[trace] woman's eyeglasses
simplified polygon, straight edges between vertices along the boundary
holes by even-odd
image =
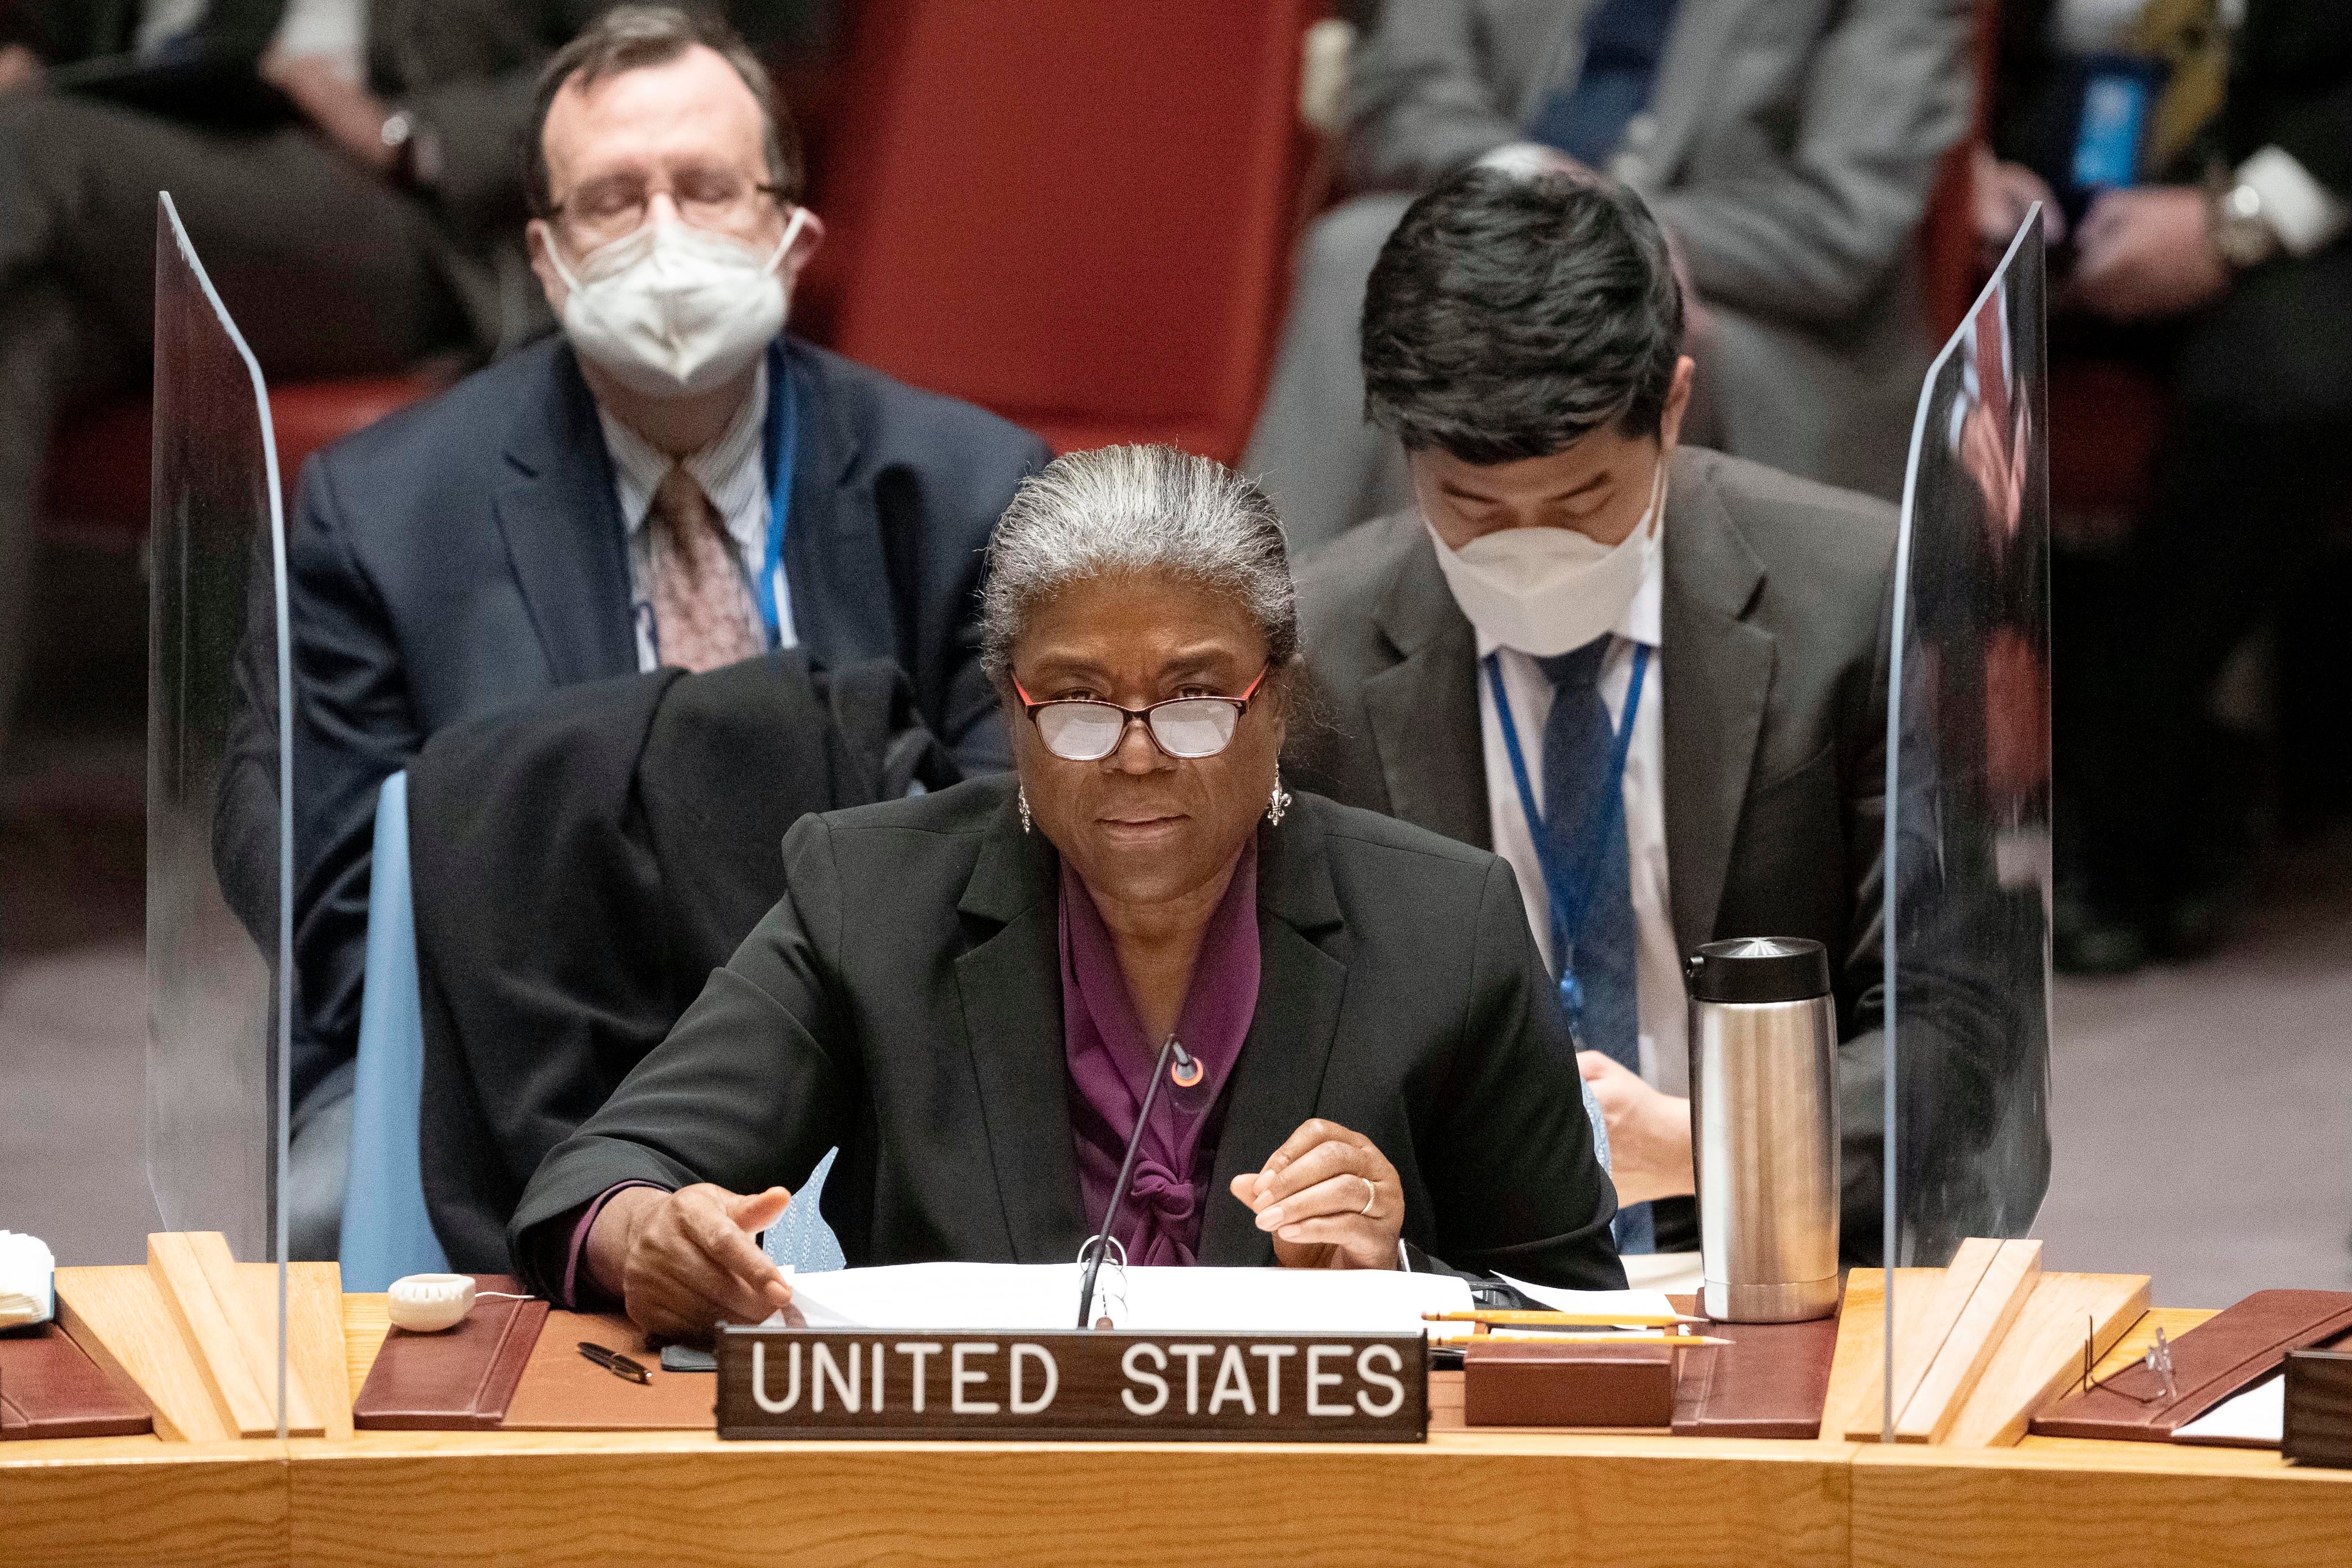
[[[1110,756],[1121,743],[1129,723],[1140,720],[1156,745],[1170,757],[1190,760],[1216,756],[1229,745],[1239,722],[1271,668],[1268,665],[1239,697],[1190,697],[1171,699],[1134,710],[1095,700],[1032,700],[1016,679],[1013,687],[1048,752],[1074,763],[1096,761]]]

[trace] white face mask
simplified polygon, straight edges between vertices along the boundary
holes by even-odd
[[[674,221],[654,222],[585,255],[575,278],[550,237],[549,258],[569,289],[562,313],[563,326],[575,349],[632,390],[653,397],[681,397],[719,387],[747,368],[782,329],[786,316],[786,293],[777,268],[808,215],[797,207],[775,249],[766,258],[739,241]]]
[[[1663,507],[1666,467],[1663,455],[1656,466],[1649,507],[1625,540],[1612,547],[1560,526],[1503,529],[1472,541],[1457,552],[1427,523],[1440,566],[1457,604],[1475,626],[1496,643],[1541,658],[1566,653],[1617,628],[1639,590],[1651,552],[1656,548],[1655,521]]]

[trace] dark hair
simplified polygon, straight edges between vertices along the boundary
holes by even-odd
[[[777,99],[767,69],[735,30],[723,18],[699,8],[628,5],[605,11],[548,60],[536,89],[526,153],[526,189],[531,213],[542,218],[552,214],[553,203],[544,144],[545,125],[552,103],[565,85],[576,77],[583,89],[617,73],[667,64],[698,44],[722,55],[749,89],[761,110],[770,181],[787,201],[799,202],[803,193],[803,154],[797,131],[788,108]]]
[[[1468,463],[1486,465],[1551,455],[1612,420],[1630,436],[1657,435],[1683,342],[1683,301],[1661,229],[1639,198],[1614,181],[1562,174],[1529,177],[1475,167],[1449,178],[1412,205],[1384,246],[1368,284],[1361,334],[1367,417],[1395,432],[1409,451],[1438,447]]]

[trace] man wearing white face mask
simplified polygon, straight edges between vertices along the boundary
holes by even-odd
[[[1879,892],[1888,607],[1895,516],[1885,503],[1678,444],[1694,367],[1681,353],[1683,305],[1659,228],[1636,196],[1609,182],[1471,170],[1442,184],[1408,211],[1373,271],[1362,323],[1368,414],[1402,437],[1418,506],[1351,531],[1300,569],[1298,590],[1307,662],[1334,721],[1298,745],[1290,764],[1304,785],[1496,851],[1511,862],[1580,1044],[1581,1068],[1607,1121],[1624,1251],[1696,1249],[1683,957],[1705,942],[1743,934],[1811,937],[1827,943],[1837,976],[1848,1258],[1869,1258],[1879,1240]]]
[[[803,195],[798,142],[760,63],[721,21],[660,6],[608,10],[549,61],[527,145],[530,260],[564,331],[484,370],[445,395],[331,447],[307,468],[288,547],[294,647],[298,996],[293,1075],[297,1102],[346,1082],[357,1025],[374,805],[379,785],[443,727],[559,688],[672,666],[699,670],[793,647],[820,669],[889,658],[906,672],[925,722],[974,770],[1006,765],[1004,731],[980,661],[976,612],[984,544],[1020,481],[1050,456],[1037,437],[975,407],[908,387],[787,335],[791,288],[824,235]]]

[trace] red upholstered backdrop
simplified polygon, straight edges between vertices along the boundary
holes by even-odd
[[[1254,418],[1289,282],[1289,251],[1308,142],[1297,119],[1301,35],[1326,6],[1309,0],[870,0],[861,18],[817,207],[832,229],[814,285],[825,299],[835,348],[908,381],[978,403],[1042,433],[1059,451],[1122,440],[1163,440],[1228,460],[1237,458]]]
[[[151,508],[152,407],[144,397],[123,400],[82,412],[62,423],[48,458],[42,533],[48,539],[122,552],[135,551],[146,535]],[[269,386],[284,502],[290,517],[301,465],[316,450],[440,389],[450,378],[446,367],[426,367],[404,374]]]

